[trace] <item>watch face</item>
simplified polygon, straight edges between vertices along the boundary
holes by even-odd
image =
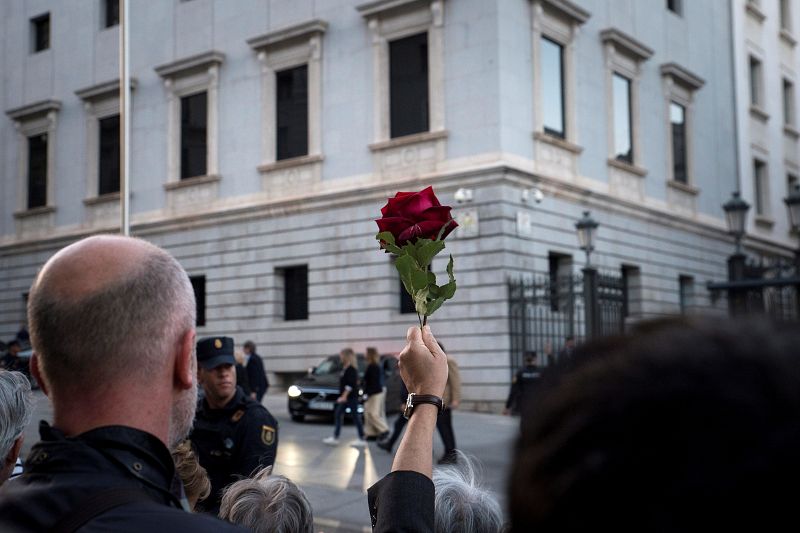
[[[403,416],[407,419],[410,418],[413,408],[414,404],[413,403],[413,398],[414,394],[410,393],[407,398],[407,400],[405,408],[403,412]]]

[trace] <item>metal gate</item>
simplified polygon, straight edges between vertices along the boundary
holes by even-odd
[[[511,361],[511,375],[523,364],[524,352],[531,350],[543,355],[541,365],[550,365],[556,360],[566,338],[571,336],[578,342],[584,339],[620,333],[624,330],[626,293],[624,281],[621,277],[599,274],[595,269],[584,269],[582,273],[554,278],[548,276],[508,279]]]

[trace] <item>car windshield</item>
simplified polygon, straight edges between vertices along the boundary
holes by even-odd
[[[342,370],[342,365],[338,356],[331,356],[322,361],[313,371],[313,375],[326,375],[338,373]],[[357,354],[357,363],[359,374],[363,376],[366,366],[366,361],[362,354]]]

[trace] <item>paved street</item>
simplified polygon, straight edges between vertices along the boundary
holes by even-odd
[[[359,450],[346,444],[356,436],[353,425],[344,426],[339,447],[328,447],[320,441],[332,433],[332,424],[324,420],[312,420],[302,423],[292,422],[287,412],[285,394],[276,391],[265,398],[264,403],[280,423],[280,442],[275,472],[286,475],[304,489],[313,507],[318,530],[328,533],[370,531],[366,499],[366,488],[390,471],[392,456],[371,443],[367,449]],[[453,420],[458,445],[461,450],[479,460],[482,466],[485,483],[495,491],[504,507],[505,479],[510,460],[512,442],[516,432],[517,420],[504,416],[463,412],[455,412]],[[52,416],[51,404],[41,392],[37,391],[36,412],[26,434],[24,455],[38,439],[38,421],[42,419],[50,420]],[[443,448],[437,435],[434,444],[435,457],[442,456]]]

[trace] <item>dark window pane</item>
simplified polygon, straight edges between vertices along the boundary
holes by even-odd
[[[105,26],[106,28],[114,26],[119,24],[119,0],[105,0]]]
[[[686,138],[685,109],[682,105],[672,102],[670,103],[670,118],[672,137],[673,178],[675,182],[687,183]]]
[[[119,115],[104,118],[99,120],[99,153],[98,176],[98,195],[120,192],[120,120]]]
[[[427,32],[389,42],[390,80],[390,138],[429,131],[428,59],[428,53]]]
[[[768,215],[767,182],[766,165],[762,161],[754,160],[754,172],[753,176],[754,180],[754,187],[755,211],[757,215]]]
[[[277,156],[277,160],[281,160],[301,156],[308,154],[308,96],[307,65],[276,73]]]
[[[631,95],[630,80],[620,75],[615,73],[612,80],[613,92],[614,134],[614,153],[617,160],[633,163],[631,112]]]
[[[751,105],[758,106],[762,104],[761,89],[761,62],[750,56],[749,66],[750,64],[750,91]]]
[[[181,179],[206,175],[207,144],[207,93],[205,92],[181,98]]]
[[[31,20],[33,35],[33,51],[36,52],[48,49],[50,46],[50,14],[46,14]]]
[[[302,265],[283,269],[284,279],[284,320],[303,320],[308,318],[308,269],[307,265]]]
[[[28,138],[28,201],[27,205],[29,209],[44,206],[47,204],[47,135],[43,134]]]
[[[679,15],[683,14],[682,13],[682,1],[680,0],[667,0],[667,8],[671,11]]]
[[[792,83],[789,80],[783,79],[783,102],[784,124],[793,126],[795,121],[794,116],[794,88]]]
[[[194,292],[196,303],[196,326],[204,326],[206,322],[206,276],[190,276],[190,280]]]
[[[542,38],[540,55],[541,67],[541,81],[543,120],[544,132],[562,138],[566,137],[565,126],[563,52],[563,47],[559,44],[546,38]]]
[[[404,314],[411,313],[416,313],[416,308],[413,299],[409,293],[408,293],[403,285],[402,281],[399,282],[400,294],[400,313]]]

